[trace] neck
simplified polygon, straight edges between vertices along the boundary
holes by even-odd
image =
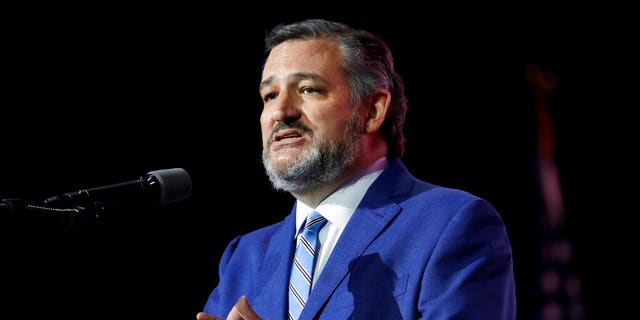
[[[355,162],[352,166],[348,168],[340,175],[331,181],[321,185],[308,191],[299,193],[295,192],[291,193],[295,198],[310,207],[315,208],[326,198],[348,182],[359,176],[377,160],[386,155],[387,149],[386,145],[382,144],[381,147],[374,149],[368,149],[362,153],[362,155],[359,160]]]

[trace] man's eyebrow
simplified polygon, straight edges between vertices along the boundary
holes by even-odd
[[[299,81],[299,80],[303,80],[308,79],[319,81],[325,81],[325,79],[319,75],[315,73],[303,72],[299,72],[301,73],[296,73],[292,75],[292,78]]]
[[[309,79],[317,81],[326,82],[326,80],[321,76],[315,73],[305,72],[300,72],[294,74],[289,77],[293,79],[294,80],[298,81],[302,80]],[[274,78],[273,76],[267,78],[261,82],[259,88],[260,90],[265,87],[269,85],[273,82]]]
[[[274,77],[272,76],[271,76],[262,81],[261,82],[259,86],[260,91],[261,90],[266,86],[270,85],[273,81]]]

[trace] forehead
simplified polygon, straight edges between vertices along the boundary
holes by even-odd
[[[311,40],[293,40],[284,42],[273,48],[268,57],[264,67],[262,76],[263,80],[274,78],[286,78],[289,74],[304,73],[314,73],[322,75],[328,75],[340,72],[340,68],[341,54],[337,43],[326,39],[315,39]]]

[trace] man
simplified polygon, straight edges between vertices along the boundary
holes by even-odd
[[[386,44],[376,36],[363,30],[354,30],[343,24],[322,20],[307,20],[277,27],[266,37],[267,58],[263,68],[260,90],[264,105],[261,119],[264,166],[274,188],[288,192],[296,198],[292,211],[283,221],[236,238],[227,247],[220,261],[219,282],[196,319],[263,319],[515,319],[515,293],[510,242],[500,216],[488,202],[463,191],[440,187],[418,180],[410,174],[400,160],[404,152],[403,125],[407,107],[402,80],[394,69],[392,56]],[[300,234],[309,214],[318,212],[326,223],[319,231],[319,247]],[[309,288],[297,283],[294,274],[304,269],[297,253],[305,244],[314,262],[305,274]]]

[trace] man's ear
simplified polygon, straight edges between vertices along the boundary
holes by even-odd
[[[386,117],[387,112],[388,112],[391,99],[391,95],[388,90],[382,89],[378,89],[371,95],[370,95],[367,106],[367,117],[365,129],[366,133],[371,133],[377,131],[380,127]]]

